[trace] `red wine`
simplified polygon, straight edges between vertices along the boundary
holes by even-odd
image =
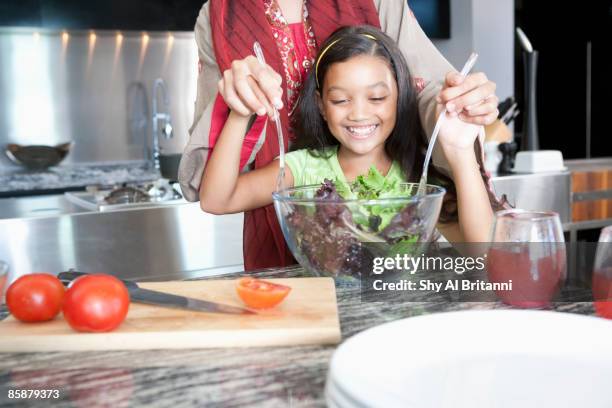
[[[540,308],[548,306],[551,300],[559,289],[565,278],[566,259],[564,249],[558,249],[550,255],[540,257],[535,260],[531,260],[529,249],[527,245],[518,252],[502,249],[491,248],[488,253],[487,265],[488,277],[491,283],[512,281],[512,290],[504,291],[495,291],[499,299],[510,305],[525,308]]]

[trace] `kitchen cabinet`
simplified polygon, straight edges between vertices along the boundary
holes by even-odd
[[[58,216],[66,214],[74,214],[88,211],[68,201],[63,194],[32,196],[8,198],[0,198],[0,220],[6,219],[39,217]]]
[[[101,213],[91,212],[0,220],[0,258],[10,264],[9,280],[13,280],[19,275],[39,271],[51,271],[56,273],[72,268],[86,272],[106,272],[133,279],[154,280],[160,276],[173,276],[176,280],[194,277],[194,271],[210,270],[230,272],[243,270],[242,232],[243,218],[242,213],[217,216],[202,212],[198,203],[190,203],[142,209],[131,209]]]
[[[572,174],[572,222],[578,222],[604,220],[609,219],[612,224],[612,159],[608,158],[606,159],[576,160],[565,161]]]

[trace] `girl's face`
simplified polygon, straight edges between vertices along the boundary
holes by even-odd
[[[322,115],[326,121],[331,132],[343,147],[355,154],[362,155],[377,153],[384,148],[384,143],[393,130],[396,120],[397,98],[397,85],[393,74],[387,63],[382,58],[366,55],[360,55],[343,62],[337,63],[330,66],[325,75],[322,92],[319,99],[319,107]]]

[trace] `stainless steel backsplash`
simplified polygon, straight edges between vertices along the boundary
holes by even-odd
[[[20,28],[11,29],[1,28],[0,34],[0,170],[13,166],[4,153],[6,143],[53,145],[68,141],[75,141],[72,150],[62,164],[138,160],[146,159],[146,146],[151,146],[151,101],[153,81],[157,78],[163,78],[167,84],[174,135],[172,139],[160,141],[163,153],[179,153],[186,142],[193,115],[197,75],[197,50],[193,33],[185,32],[160,33],[156,32],[143,33],[98,31],[86,32],[39,31]]]

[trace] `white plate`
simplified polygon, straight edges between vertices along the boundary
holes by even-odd
[[[519,310],[499,310],[495,311],[467,311],[432,314],[395,321],[365,331],[347,340],[336,350],[331,361],[326,386],[326,398],[330,407],[453,407],[457,408],[498,407],[590,407],[612,407],[612,322],[601,318],[556,312]]]

